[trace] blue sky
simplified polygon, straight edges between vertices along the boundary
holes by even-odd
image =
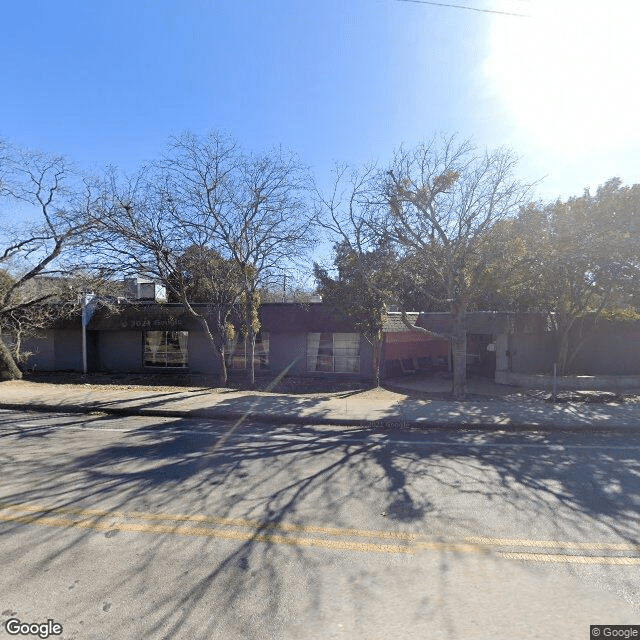
[[[359,164],[372,160],[387,161],[395,147],[428,139],[436,131],[472,136],[481,147],[511,146],[521,157],[520,175],[529,181],[549,174],[537,191],[544,198],[575,196],[617,174],[627,183],[640,182],[640,100],[637,89],[640,65],[635,29],[640,17],[637,0],[613,0],[607,3],[584,0],[459,0],[454,3],[475,8],[528,14],[527,18],[394,0],[125,0],[26,0],[4,3],[0,32],[0,81],[4,91],[0,106],[0,136],[20,145],[66,155],[85,168],[98,169],[112,163],[128,171],[161,153],[169,136],[188,130],[202,134],[214,128],[231,134],[249,151],[263,151],[280,144],[293,150],[324,181],[335,160]]]

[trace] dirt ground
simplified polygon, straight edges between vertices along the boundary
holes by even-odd
[[[185,390],[204,387],[212,391],[219,390],[246,390],[248,387],[242,377],[230,376],[226,388],[220,388],[217,377],[188,374],[116,373],[90,373],[86,375],[74,372],[41,372],[24,374],[23,381],[80,386],[105,387],[111,389],[124,388],[151,387],[155,391],[168,390],[178,388]],[[298,394],[331,393],[367,390],[373,388],[366,383],[355,381],[326,380],[292,376],[284,378],[276,383],[272,378],[256,377],[256,384],[252,391]]]
[[[24,382],[59,384],[108,390],[149,388],[152,392],[179,390],[185,391],[206,389],[212,392],[249,390],[243,377],[231,375],[225,388],[218,387],[218,378],[184,373],[159,374],[147,373],[91,373],[85,376],[76,372],[40,372],[25,374]],[[403,389],[390,385],[389,389],[373,387],[370,383],[359,381],[318,379],[299,376],[285,377],[276,383],[271,377],[256,377],[256,383],[251,392],[278,393],[312,396],[325,396],[329,394],[343,394],[358,393],[361,398],[368,396],[375,397],[380,394],[398,393],[443,400],[452,400],[451,393],[430,389],[428,385],[420,392],[409,388]],[[519,403],[551,402],[550,394],[540,389],[524,389],[502,385],[493,385],[494,390],[488,389],[479,394],[468,393],[465,400],[495,400]],[[557,402],[616,403],[640,403],[640,393],[615,393],[594,392],[563,392],[558,394]]]

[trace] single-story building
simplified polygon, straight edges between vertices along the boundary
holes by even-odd
[[[83,350],[83,330],[80,316],[62,319],[38,338],[26,343],[24,349],[31,353],[27,367],[39,371],[83,371],[84,356],[89,371],[120,372],[185,372],[210,376],[218,374],[218,363],[212,348],[198,323],[179,304],[159,304],[152,300],[105,306],[94,304],[85,316],[86,357]],[[257,339],[255,364],[256,372],[275,375],[288,368],[288,375],[332,376],[373,379],[373,346],[346,320],[335,318],[321,302],[305,303],[266,303],[260,306],[261,329]],[[469,374],[483,376],[505,383],[513,381],[513,374],[551,373],[557,350],[557,339],[545,315],[532,313],[472,312],[467,314],[467,364]],[[450,340],[432,334],[447,335],[451,330],[451,316],[447,313],[407,313],[410,323],[428,329],[433,334],[408,330],[399,313],[390,312],[387,317],[382,347],[381,368],[383,377],[391,378],[421,372],[425,374],[451,370]],[[576,359],[577,366],[588,375],[640,374],[640,322],[604,323],[586,340]],[[228,364],[230,372],[245,369],[246,343],[241,337],[229,345]],[[206,317],[207,305],[196,305]],[[585,338],[576,334],[573,341]]]
[[[467,374],[486,377],[505,384],[519,384],[523,376],[534,374],[551,374],[558,354],[558,336],[553,327],[553,318],[543,313],[469,312],[466,319],[467,333]],[[569,338],[570,350],[579,345],[572,367],[578,374],[586,376],[637,376],[640,372],[640,321],[601,319],[594,326],[593,319],[588,317],[575,324]],[[384,354],[385,376],[394,377],[412,372],[428,372],[451,368],[450,340],[407,330],[400,313],[390,313],[385,330]],[[452,332],[452,319],[449,313],[414,312],[406,314],[410,323],[427,329],[435,334],[447,335]]]
[[[189,316],[180,304],[145,303],[98,306],[86,321],[86,358],[88,371],[125,372],[142,372],[183,371],[196,374],[216,375],[219,367],[214,351],[197,320]],[[373,347],[348,321],[333,318],[320,303],[267,303],[260,306],[261,329],[256,342],[254,365],[257,373],[278,373],[288,367],[288,374],[308,374],[316,376],[348,375],[359,378],[371,378]],[[83,345],[81,317],[63,318],[38,338],[25,343],[25,350],[31,353],[27,367],[40,371],[83,370]],[[246,369],[246,341],[240,336],[228,348],[227,362],[230,371]],[[193,305],[206,317],[208,313],[207,305]]]

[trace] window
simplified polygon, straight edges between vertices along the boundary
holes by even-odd
[[[248,350],[246,337],[228,345],[228,367],[233,370],[242,370],[246,369],[246,359]],[[269,334],[265,332],[259,332],[256,338],[255,348],[254,369],[259,370],[269,370],[270,366],[269,359],[269,352],[270,348],[269,341]]]
[[[144,334],[144,366],[150,367],[183,368],[188,366],[188,331],[146,331]]]
[[[326,333],[308,333],[307,338],[307,371],[314,372],[360,373],[360,337],[358,333]]]

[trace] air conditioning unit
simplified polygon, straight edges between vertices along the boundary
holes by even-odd
[[[124,293],[126,298],[133,301],[143,301],[166,302],[166,292],[165,287],[149,279],[137,277],[124,278]]]

